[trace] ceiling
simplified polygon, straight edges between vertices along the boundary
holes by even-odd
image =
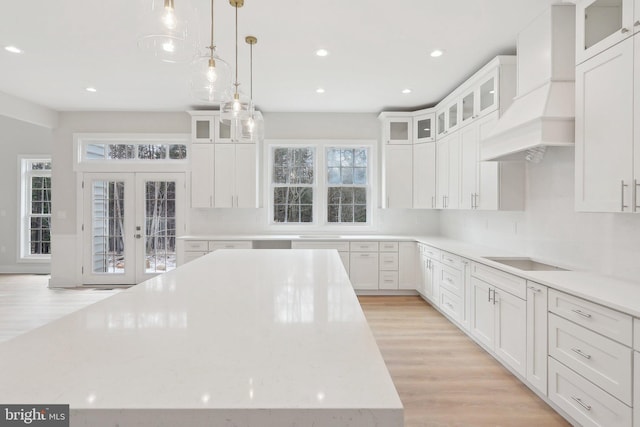
[[[249,90],[249,50],[243,37],[250,34],[259,37],[254,52],[254,99],[259,108],[268,112],[376,112],[393,109],[413,109],[434,104],[497,54],[514,54],[517,33],[554,0],[293,0],[247,0],[239,12],[239,76],[246,94]],[[182,111],[205,106],[193,101],[189,92],[190,64],[170,64],[158,62],[140,53],[135,42],[148,17],[141,12],[140,3],[151,0],[21,0],[4,3],[0,17],[0,47],[15,45],[23,50],[23,54],[12,54],[0,48],[0,91],[61,111]],[[234,10],[226,0],[215,2],[215,37],[219,55],[234,66]],[[190,28],[199,30],[203,40],[199,45],[206,46],[210,23],[209,0],[175,0],[176,8],[188,1],[199,11],[190,22]],[[435,48],[445,50],[443,57],[433,59],[429,54]],[[313,54],[319,47],[331,52],[322,59]],[[95,94],[85,91],[90,85],[98,89]],[[315,92],[320,86],[326,90],[322,95]],[[406,87],[412,90],[408,95],[401,92]]]

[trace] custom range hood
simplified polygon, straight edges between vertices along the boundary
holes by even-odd
[[[559,4],[552,6],[519,33],[517,43],[517,94],[512,104],[500,118],[491,132],[480,142],[480,160],[507,161],[515,161],[530,160],[536,162],[541,160],[547,146],[574,146],[575,94],[575,5]]]

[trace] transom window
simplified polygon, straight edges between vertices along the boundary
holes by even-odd
[[[51,252],[51,162],[50,158],[28,159],[21,159],[22,179],[21,177],[22,195],[21,235],[20,254],[22,259],[41,260],[49,260]]]
[[[315,149],[311,147],[298,147],[292,148],[278,147],[273,150],[272,189],[273,201],[273,223],[310,223],[314,221],[313,214],[313,201],[315,181]]]
[[[85,145],[85,160],[182,160],[187,158],[187,146],[184,144],[120,144],[93,143]]]

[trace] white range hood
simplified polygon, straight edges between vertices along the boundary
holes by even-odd
[[[512,104],[501,117],[491,132],[481,142],[480,159],[486,161],[540,160],[547,146],[574,146],[575,129],[575,6],[566,4],[552,6],[518,34],[518,75],[517,94]]]

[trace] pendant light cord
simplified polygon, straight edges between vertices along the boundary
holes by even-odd
[[[211,0],[211,25],[210,44],[209,48],[211,52],[211,58],[213,58],[214,54],[214,0]]]
[[[253,102],[253,93],[252,89],[253,85],[253,44],[250,44],[250,98]]]
[[[238,92],[238,85],[239,87],[238,78],[238,6],[236,2],[235,9],[235,93],[237,96]]]

